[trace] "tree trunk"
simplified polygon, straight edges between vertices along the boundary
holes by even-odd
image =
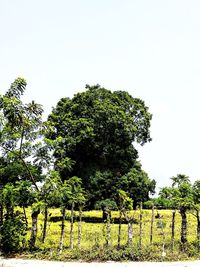
[[[196,212],[197,224],[197,240],[198,252],[200,248],[200,217],[198,209]]]
[[[79,207],[79,215],[78,230],[78,246],[79,250],[81,246],[81,240],[82,228],[81,230],[82,222],[82,207]]]
[[[107,213],[104,207],[102,210],[102,216],[103,222],[105,222],[107,218]]]
[[[121,244],[121,232],[122,218],[122,213],[120,210],[119,217],[119,221],[118,236],[118,250],[120,248]]]
[[[0,204],[0,227],[3,223],[3,206],[4,205]]]
[[[63,207],[62,212],[62,219],[61,230],[60,243],[59,248],[62,252],[63,248],[64,239],[65,227],[65,214],[66,210],[65,207]]]
[[[72,203],[71,210],[71,215],[70,230],[70,249],[73,249],[73,231],[74,217],[74,203]]]
[[[165,230],[164,232],[165,225],[162,219],[161,218],[160,216],[160,223],[162,234],[163,239],[162,250],[162,256],[165,257],[166,256],[165,249],[165,238],[166,240],[165,234]]]
[[[150,246],[152,246],[153,242],[153,231],[154,217],[154,207],[153,205],[152,210],[151,222],[150,233]]]
[[[14,207],[11,205],[7,205],[6,208],[6,216],[5,214],[6,219],[10,219],[11,218],[12,219],[14,215]]]
[[[129,219],[128,222],[128,246],[132,246],[132,240],[133,234],[132,223],[132,219]]]
[[[172,227],[171,225],[172,229],[171,227],[171,233],[172,247],[172,251],[174,251],[174,246],[175,232],[175,217],[176,211],[173,211],[172,216],[172,225],[171,223]]]
[[[107,220],[108,214],[109,212],[109,216],[111,220],[111,211],[104,207],[102,210],[102,214],[103,222],[106,222]]]
[[[28,220],[27,219],[25,206],[23,204],[23,211],[26,225],[26,228],[28,228]]]
[[[181,242],[183,246],[183,249],[186,248],[184,247],[187,241],[187,220],[186,211],[185,209],[181,209],[180,212],[182,220],[181,227]]]
[[[107,215],[106,226],[107,224],[107,232],[106,245],[109,246],[110,246],[111,235],[111,231],[110,216],[110,212],[108,212]]]
[[[47,206],[45,206],[44,213],[44,221],[43,228],[42,243],[46,242],[45,241],[46,235],[47,224],[48,216],[48,210]]]
[[[142,222],[143,217],[142,210],[142,202],[140,202],[140,232],[139,247],[140,251],[142,247],[142,234],[143,236]]]
[[[37,235],[38,228],[37,225],[38,220],[38,216],[40,212],[40,209],[36,209],[38,210],[32,211],[31,219],[32,218],[31,236],[29,241],[29,245],[31,249],[35,248],[35,246]]]

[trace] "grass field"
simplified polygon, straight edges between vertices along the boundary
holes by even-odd
[[[122,224],[121,250],[117,250],[118,228],[118,224],[111,223],[111,244],[109,248],[105,246],[106,223],[97,223],[85,222],[84,219],[93,218],[93,219],[102,217],[102,211],[87,211],[83,212],[81,249],[77,249],[78,235],[77,231],[78,225],[77,221],[74,224],[74,250],[69,250],[69,240],[70,224],[69,220],[66,220],[65,225],[65,232],[64,249],[61,254],[58,249],[60,238],[61,221],[59,221],[61,214],[60,209],[50,209],[48,214],[50,214],[47,227],[47,236],[44,244],[42,242],[43,216],[42,212],[39,216],[38,227],[38,237],[36,245],[39,249],[32,253],[27,252],[26,257],[59,259],[63,260],[70,259],[76,259],[93,260],[95,259],[106,260],[110,259],[115,260],[127,259],[138,260],[173,260],[193,258],[198,259],[198,250],[196,246],[196,218],[190,213],[187,214],[188,222],[188,244],[185,252],[180,252],[180,238],[181,218],[179,212],[176,213],[175,234],[175,241],[174,250],[172,250],[171,233],[171,229],[172,211],[168,210],[160,210],[158,211],[162,218],[154,220],[153,231],[153,244],[151,247],[150,244],[151,210],[143,210],[142,235],[142,248],[139,250],[139,210],[133,211],[131,213],[135,220],[133,227],[133,246],[127,248],[127,224]],[[119,212],[113,210],[112,215],[113,219],[119,217]],[[31,210],[27,209],[29,228],[31,222],[30,220]],[[55,222],[51,221],[51,217],[59,219]],[[163,255],[163,239],[165,236],[164,253]],[[164,228],[159,227],[160,223],[163,223]],[[69,210],[65,215],[70,216]],[[74,214],[78,217],[78,212]]]

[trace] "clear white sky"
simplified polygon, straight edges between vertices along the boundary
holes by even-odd
[[[144,170],[148,172],[150,178],[156,179],[158,188],[170,184],[169,178],[179,173],[189,175],[192,181],[200,179],[200,107],[199,103],[200,95],[200,0],[73,0],[0,0],[0,92],[5,91],[17,76],[22,76],[28,81],[27,99],[33,99],[42,104],[47,115],[60,98],[66,96],[72,96],[76,92],[84,90],[85,84],[99,84],[112,90],[125,90],[134,96],[143,99],[153,115],[151,131],[153,141],[139,149],[141,162]]]

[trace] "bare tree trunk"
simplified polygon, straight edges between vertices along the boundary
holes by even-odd
[[[72,203],[71,210],[71,215],[70,230],[70,249],[73,249],[73,231],[74,217],[74,203]]]
[[[63,248],[64,239],[65,227],[65,215],[66,211],[65,207],[63,207],[62,212],[62,219],[61,230],[60,243],[59,248],[62,252]]]
[[[132,218],[128,216],[126,211],[123,211],[124,216],[128,224],[128,246],[132,246],[133,229],[132,228],[133,218]]]
[[[118,250],[120,248],[121,244],[121,232],[122,218],[122,213],[120,210],[119,217],[119,221],[118,236]]]
[[[142,202],[140,202],[140,233],[139,246],[139,250],[141,250],[142,246],[142,237],[143,233],[142,224],[143,215],[142,210],[143,206],[142,208]]]
[[[165,249],[165,238],[166,240],[165,233],[165,229],[164,231],[165,226],[166,226],[161,218],[160,219],[160,223],[162,234],[163,239],[162,250],[162,256],[165,257],[166,256]]]
[[[197,224],[197,240],[198,252],[200,248],[200,217],[198,209],[196,212]]]
[[[181,216],[182,220],[181,227],[181,242],[183,246],[183,250],[185,249],[185,245],[187,242],[187,218],[185,209],[182,208],[180,211]]]
[[[132,246],[132,239],[133,235],[132,224],[132,219],[129,219],[128,222],[128,246]]]
[[[151,220],[150,235],[150,246],[152,246],[153,242],[153,231],[154,217],[154,206],[152,206],[152,213]]]
[[[172,224],[171,228],[172,226],[171,231],[172,229],[171,233],[172,247],[172,251],[174,251],[174,246],[175,232],[175,217],[176,211],[173,211],[172,216],[172,222],[171,226]]]
[[[79,210],[79,215],[78,230],[78,246],[79,250],[81,246],[81,241],[82,227],[81,229],[82,223],[82,208],[80,205]]]
[[[35,248],[35,246],[37,235],[38,229],[37,225],[38,221],[38,216],[40,212],[40,209],[36,209],[38,210],[32,211],[31,219],[32,218],[31,236],[29,241],[29,245],[31,249]]]
[[[42,243],[46,242],[45,241],[46,235],[47,224],[48,216],[48,210],[47,206],[45,206],[44,213],[44,221],[43,228]]]
[[[110,219],[110,214],[108,211],[107,216],[106,224],[107,226],[107,232],[106,245],[109,246],[110,246],[111,234],[111,226],[110,222],[111,218]]]

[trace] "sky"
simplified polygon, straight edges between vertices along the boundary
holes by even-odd
[[[148,174],[150,178],[157,180],[157,189],[171,184],[170,177],[175,176],[179,173],[188,175],[192,182],[200,178],[200,121],[199,117],[200,111],[199,99],[200,95],[200,0],[194,0],[82,0],[0,0],[0,93],[5,92],[16,77],[24,77],[28,83],[25,97],[26,101],[34,100],[43,105],[46,116],[61,97],[72,97],[76,92],[84,91],[86,84],[98,84],[111,90],[121,90],[128,91],[132,96],[142,98],[153,115],[151,126],[151,132],[152,142],[137,147],[143,168]]]

